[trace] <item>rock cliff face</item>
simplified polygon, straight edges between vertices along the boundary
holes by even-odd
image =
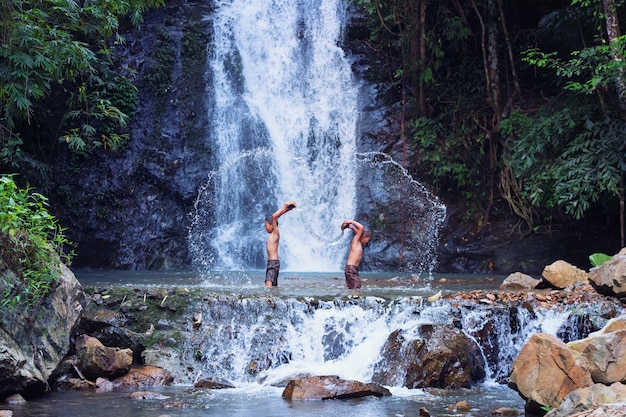
[[[124,150],[117,152],[98,152],[84,160],[64,155],[56,166],[50,198],[55,215],[66,228],[68,237],[77,244],[74,266],[110,269],[165,269],[188,268],[191,263],[187,245],[187,235],[194,204],[200,185],[204,183],[210,170],[211,138],[207,136],[208,112],[204,105],[207,50],[211,29],[210,24],[211,2],[189,2],[183,1],[168,2],[166,7],[147,13],[141,30],[125,33],[126,44],[117,48],[119,66],[137,70],[138,107],[130,125],[132,140]]]
[[[71,347],[71,334],[81,315],[84,298],[82,287],[68,268],[61,265],[62,273],[47,297],[35,311],[30,311],[20,314],[12,323],[2,323],[0,330],[0,398],[19,392],[26,396],[40,394],[47,390],[49,381]]]

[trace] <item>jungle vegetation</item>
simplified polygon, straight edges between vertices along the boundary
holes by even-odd
[[[619,231],[620,247],[624,247],[624,175],[626,168],[626,95],[624,53],[625,41],[619,25],[625,20],[622,0],[534,0],[446,0],[438,2],[423,0],[352,0],[368,17],[370,49],[386,62],[388,82],[397,84],[398,103],[402,110],[401,137],[406,154],[402,162],[410,171],[423,178],[426,171],[438,194],[465,200],[478,228],[482,228],[498,210],[511,210],[520,220],[516,228],[523,234],[548,229],[553,222],[605,224]]]
[[[163,0],[117,0],[102,2],[63,0],[7,0],[0,3],[0,162],[13,167],[19,166],[23,150],[44,153],[59,140],[75,151],[89,152],[97,148],[117,148],[129,139],[124,129],[134,108],[136,89],[132,83],[133,68],[115,69],[112,58],[115,46],[125,42],[119,23],[128,21],[136,27],[140,27],[145,10],[163,5]],[[46,143],[40,141],[41,137],[53,138]]]
[[[46,197],[29,189],[20,189],[10,175],[2,175],[0,180],[0,321],[10,322],[19,313],[25,312],[36,306],[42,301],[59,277],[62,261],[66,266],[70,264],[73,253],[68,250],[69,243],[64,234],[64,230],[49,212]]]

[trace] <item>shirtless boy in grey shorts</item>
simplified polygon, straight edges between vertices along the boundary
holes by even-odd
[[[266,271],[265,286],[267,287],[278,286],[277,282],[280,268],[280,264],[278,256],[278,247],[280,236],[278,226],[278,218],[287,212],[295,208],[296,204],[294,200],[286,203],[270,217],[265,219],[265,228],[268,234],[266,242],[266,246],[268,261]]]

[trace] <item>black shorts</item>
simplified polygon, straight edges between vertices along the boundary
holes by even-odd
[[[277,286],[277,282],[280,268],[280,264],[279,260],[268,260],[267,265],[265,282],[271,282],[272,286]]]

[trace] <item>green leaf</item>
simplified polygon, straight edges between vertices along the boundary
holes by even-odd
[[[607,255],[603,253],[595,253],[591,255],[590,254],[589,259],[593,267],[596,267],[601,265],[612,258],[612,256]]]

